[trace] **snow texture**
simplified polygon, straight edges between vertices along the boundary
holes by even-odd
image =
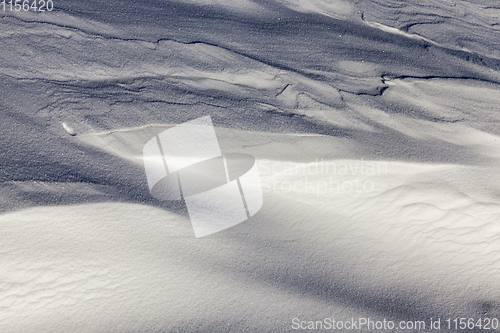
[[[294,317],[302,321],[367,317],[373,320],[426,320],[433,318],[500,318],[500,7],[496,0],[289,0],[55,1],[53,12],[0,11],[0,288],[0,333],[63,332],[292,332]],[[169,128],[210,114],[221,151],[255,156],[264,195],[262,208],[246,222],[197,240],[183,201],[160,201],[151,195],[144,168],[143,149],[148,141]],[[363,328],[352,332],[381,331]]]

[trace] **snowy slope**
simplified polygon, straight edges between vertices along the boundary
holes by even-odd
[[[455,318],[500,318],[500,142],[499,138],[500,72],[500,8],[495,1],[357,1],[335,0],[224,1],[220,0],[123,2],[84,1],[55,1],[51,13],[0,11],[0,117],[0,332],[294,332],[293,320],[370,318],[376,320],[410,321]],[[262,210],[246,222],[207,237],[195,239],[184,203],[155,200],[149,192],[142,159],[142,147],[151,137],[175,125],[210,114],[222,152],[247,153],[255,157],[261,177],[264,199]]]

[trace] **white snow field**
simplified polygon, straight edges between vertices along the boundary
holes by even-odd
[[[63,332],[326,332],[334,318],[339,332],[498,332],[500,316],[500,6],[496,0],[324,0],[213,0],[89,1],[53,0],[53,11],[19,10],[0,4],[0,333]],[[156,200],[149,191],[141,152],[147,141],[168,128],[210,114],[221,152],[254,155],[262,183],[263,207],[243,224],[196,239],[184,202]],[[469,327],[457,328],[463,317]]]

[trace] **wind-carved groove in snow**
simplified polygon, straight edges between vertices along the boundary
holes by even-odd
[[[494,0],[488,4],[470,1],[438,1],[432,0],[424,4],[419,1],[412,1],[400,2],[391,0],[385,1],[373,0],[375,1],[362,1],[358,3],[358,7],[363,14],[362,19],[368,22],[373,22],[381,28],[397,33],[394,29],[425,38],[428,42],[445,49],[465,51],[471,53],[476,53],[484,57],[494,59],[500,59],[500,53],[497,46],[497,42],[500,31],[496,28],[499,18],[498,11],[493,9]]]
[[[481,54],[475,51],[462,47],[442,44],[420,35],[412,33],[409,33],[403,30],[385,25],[375,22],[363,21],[368,25],[388,33],[403,36],[407,38],[427,43],[430,44],[426,47],[432,46],[431,45],[451,54],[458,56],[472,62],[479,62],[480,65],[496,70],[500,70],[500,54],[496,57]],[[497,80],[493,82],[500,82]]]

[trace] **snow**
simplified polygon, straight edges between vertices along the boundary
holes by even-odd
[[[375,320],[422,320],[456,318],[500,318],[500,172],[500,95],[499,12],[495,1],[457,0],[404,1],[198,1],[100,2],[54,1],[54,12],[0,12],[0,78],[2,90],[0,108],[0,332],[293,332],[292,320],[371,318]],[[263,208],[245,222],[197,240],[184,202],[156,200],[151,194],[144,168],[143,152],[147,142],[169,128],[210,115],[222,154],[239,153],[254,156],[263,192]]]

